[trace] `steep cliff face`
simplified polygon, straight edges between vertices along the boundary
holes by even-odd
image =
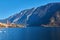
[[[27,20],[27,24],[30,24],[27,26],[38,26],[42,24],[48,24],[50,22],[50,18],[55,15],[56,12],[59,11],[60,11],[60,3],[50,3],[52,4],[48,4],[44,6],[36,8],[36,9],[31,16],[30,15],[28,22]],[[33,18],[34,18],[34,19],[33,20]]]
[[[57,11],[60,11],[60,3],[49,3],[49,4],[35,8],[28,9],[24,10],[17,14],[13,15],[9,17],[4,20],[1,20],[0,22],[5,22],[6,24],[7,20],[11,22],[11,23],[20,24],[25,24],[27,26],[40,26],[42,24],[49,24],[50,22],[51,17],[54,16]]]

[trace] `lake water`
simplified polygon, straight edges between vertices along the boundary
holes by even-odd
[[[26,28],[0,28],[0,40],[60,40],[60,28],[54,27],[56,28],[51,28],[39,27],[28,27]]]

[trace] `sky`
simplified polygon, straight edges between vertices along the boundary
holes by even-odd
[[[9,17],[10,16],[20,12],[21,10],[28,9],[35,7],[37,7],[50,3],[56,2],[60,2],[60,0],[0,0],[0,19],[4,19]]]

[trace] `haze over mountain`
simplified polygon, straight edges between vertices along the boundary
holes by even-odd
[[[52,16],[54,16],[57,11],[60,11],[60,3],[48,3],[50,4],[46,4],[46,5],[35,8],[28,9],[24,10],[17,14],[11,16],[5,19],[1,20],[0,21],[1,22],[6,23],[7,21],[7,20],[11,23],[20,24],[24,24],[28,26],[40,26],[42,24],[48,24],[49,23]]]

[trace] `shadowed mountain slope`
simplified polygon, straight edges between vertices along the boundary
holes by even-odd
[[[6,23],[7,21],[7,19],[10,23],[21,24],[25,24],[27,26],[40,26],[42,24],[49,24],[51,17],[53,17],[57,11],[60,11],[60,3],[49,3],[49,4],[35,8],[28,9],[21,11],[21,12],[11,16],[3,20],[0,20],[0,22]]]

